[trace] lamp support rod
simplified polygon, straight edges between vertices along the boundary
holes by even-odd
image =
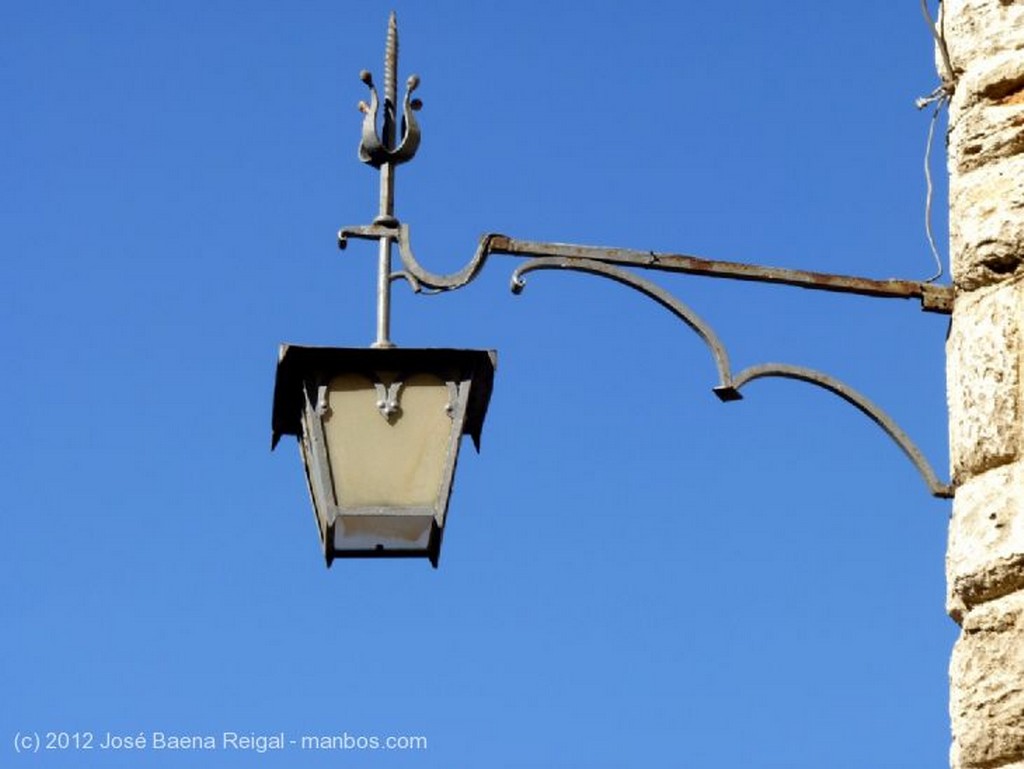
[[[372,347],[385,348],[394,346],[390,338],[390,318],[391,250],[393,239],[387,232],[399,225],[394,215],[395,173],[397,166],[412,159],[420,143],[420,129],[413,113],[421,107],[421,101],[410,98],[420,81],[415,74],[407,78],[399,138],[398,123],[397,73],[398,69],[398,36],[396,15],[392,12],[389,18],[384,57],[384,98],[383,109],[379,110],[379,97],[371,75],[367,70],[360,71],[360,79],[368,86],[370,93],[369,103],[360,101],[358,107],[364,115],[359,152],[360,161],[380,170],[379,209],[373,225],[381,229],[379,239],[377,290],[377,338]],[[377,128],[378,111],[382,112],[380,132]]]

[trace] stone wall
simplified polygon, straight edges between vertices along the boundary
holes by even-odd
[[[947,368],[952,478],[957,487],[947,551],[947,610],[962,628],[950,664],[950,708],[953,737],[951,764],[957,769],[1024,767],[1024,387],[1022,381],[1024,334],[1024,0],[943,0],[944,32],[955,87],[949,108],[950,249],[956,297],[947,351]]]

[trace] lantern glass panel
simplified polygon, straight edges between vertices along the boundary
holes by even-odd
[[[435,507],[442,485],[452,438],[453,422],[448,412],[450,404],[448,386],[441,378],[427,374],[417,374],[401,380],[394,374],[379,372],[376,383],[362,374],[348,373],[334,377],[327,386],[327,407],[323,424],[336,500],[341,508],[400,507]],[[400,539],[419,539],[422,532],[405,532],[393,532]],[[382,411],[382,402],[392,397],[394,411],[386,416]],[[354,534],[358,524],[347,520],[345,528]],[[392,526],[405,527],[409,524],[393,521]]]

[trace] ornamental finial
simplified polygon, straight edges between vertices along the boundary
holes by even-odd
[[[420,142],[420,129],[413,113],[422,107],[421,100],[410,98],[419,84],[419,76],[413,75],[406,80],[406,92],[404,97],[400,136],[396,141],[397,104],[398,35],[396,14],[392,11],[389,18],[384,61],[384,101],[381,131],[377,131],[377,115],[379,107],[379,99],[371,74],[366,70],[360,71],[360,79],[370,88],[370,103],[359,101],[359,108],[364,115],[358,159],[378,169],[385,164],[398,165],[413,159]]]

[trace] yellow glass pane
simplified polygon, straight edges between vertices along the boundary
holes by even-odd
[[[328,412],[323,419],[324,429],[337,500],[341,507],[386,506],[433,506],[437,500],[451,440],[452,422],[446,411],[449,400],[446,384],[440,378],[429,375],[414,375],[405,380],[398,393],[399,411],[389,419],[384,418],[377,406],[378,394],[370,378],[355,374],[345,374],[332,380],[328,387]],[[394,376],[381,373],[379,378],[388,386],[394,381]]]

